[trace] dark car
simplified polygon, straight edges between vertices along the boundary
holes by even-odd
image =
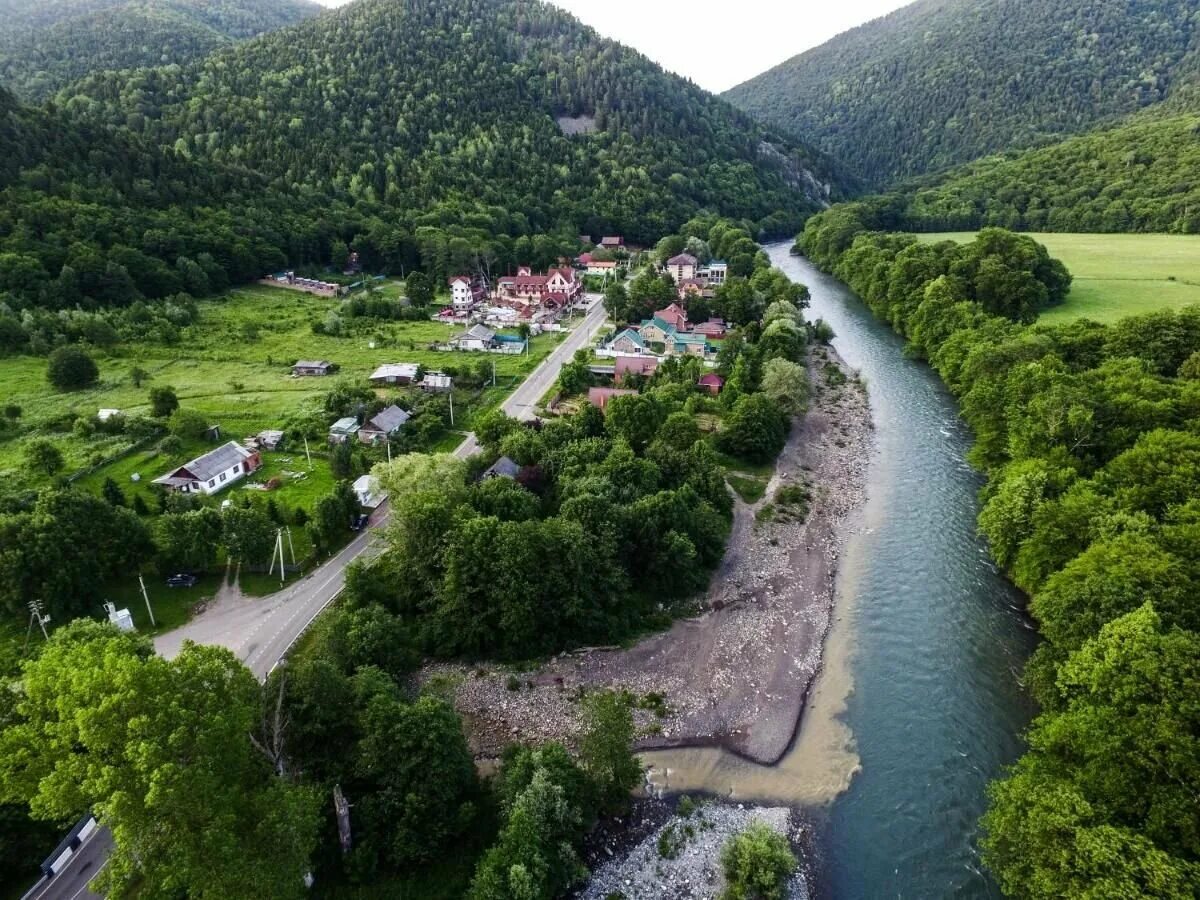
[[[178,588],[178,587],[189,588],[195,586],[199,581],[198,577],[192,574],[184,573],[179,573],[169,577],[166,581],[167,587]]]
[[[360,514],[352,518],[351,525],[351,530],[356,532],[361,531],[366,527],[369,521],[369,515],[365,514]]]

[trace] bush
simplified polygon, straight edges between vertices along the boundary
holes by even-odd
[[[171,415],[168,421],[168,429],[171,434],[181,439],[200,439],[208,429],[208,418],[198,411],[189,409],[177,409]]]
[[[798,864],[786,839],[763,822],[755,822],[728,842],[722,852],[722,864],[726,880],[726,887],[721,900],[784,900],[787,880]]]
[[[48,380],[53,386],[62,391],[76,390],[91,386],[97,382],[99,374],[98,367],[92,358],[80,348],[73,346],[65,346],[57,349],[50,355],[47,373]]]
[[[737,400],[731,413],[727,416],[717,437],[718,448],[726,453],[753,463],[770,462],[782,449],[786,440],[787,424],[785,418],[773,401],[761,394],[753,394]]]

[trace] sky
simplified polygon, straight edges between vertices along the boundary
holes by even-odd
[[[840,33],[905,5],[911,0],[738,0],[718,3],[713,0],[551,0],[599,32],[636,49],[669,70],[686,77],[710,91],[720,93]],[[327,6],[342,6],[350,0],[317,0]]]

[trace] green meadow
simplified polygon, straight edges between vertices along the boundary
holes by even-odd
[[[1042,313],[1039,322],[1054,324],[1084,317],[1103,322],[1111,322],[1127,316],[1200,303],[1200,236],[1188,235],[1081,234],[1036,233],[1029,235],[1045,246],[1051,255],[1062,260],[1075,278],[1066,303]],[[921,241],[952,240],[964,243],[973,239],[975,233],[918,234]]]
[[[79,471],[130,446],[125,436],[79,435],[70,429],[68,418],[95,415],[100,408],[115,408],[133,416],[148,414],[148,389],[165,384],[175,388],[182,407],[200,410],[221,427],[225,439],[237,439],[277,426],[290,415],[320,406],[323,396],[342,378],[362,383],[378,365],[391,362],[416,362],[431,368],[476,366],[484,355],[433,350],[462,328],[431,321],[414,322],[344,319],[341,335],[313,334],[313,324],[324,322],[337,302],[283,289],[255,285],[236,289],[223,298],[200,302],[200,321],[186,328],[178,344],[123,343],[96,357],[100,372],[100,384],[88,390],[62,393],[46,383],[46,358],[25,356],[0,358],[0,382],[4,387],[4,402],[22,407],[19,427],[0,430],[0,475],[13,484],[35,487],[44,482],[24,471],[22,449],[32,437],[49,437],[64,453],[67,473]],[[546,334],[532,339],[529,354],[486,356],[495,363],[498,384],[471,402],[468,392],[455,392],[456,408],[467,425],[472,414],[495,405],[548,354],[560,337]],[[144,478],[160,475],[173,460],[155,461],[140,453],[119,462],[98,476],[113,474],[124,489],[129,483],[125,469],[136,468]],[[326,359],[341,367],[335,376],[293,378],[290,365],[298,359]],[[150,378],[137,388],[129,375],[135,367],[150,372]],[[95,475],[82,480],[92,487]]]

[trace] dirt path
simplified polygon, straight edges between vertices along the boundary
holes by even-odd
[[[797,726],[810,685],[820,666],[822,644],[830,622],[837,561],[846,523],[861,504],[871,441],[870,413],[865,391],[830,348],[815,348],[809,362],[815,390],[809,413],[790,435],[764,499],[752,507],[736,500],[734,522],[725,558],[715,574],[706,598],[708,611],[624,650],[593,650],[560,657],[538,671],[521,677],[520,690],[509,690],[510,672],[499,668],[430,667],[426,675],[447,674],[457,679],[456,704],[466,720],[477,754],[494,755],[510,740],[571,739],[577,726],[577,702],[581,690],[606,687],[627,689],[640,698],[659,693],[669,709],[665,717],[638,710],[645,735],[639,749],[692,745],[718,745],[768,765],[785,753]],[[803,524],[781,516],[760,522],[755,515],[775,498],[780,487],[800,482],[811,485],[811,508]]]

